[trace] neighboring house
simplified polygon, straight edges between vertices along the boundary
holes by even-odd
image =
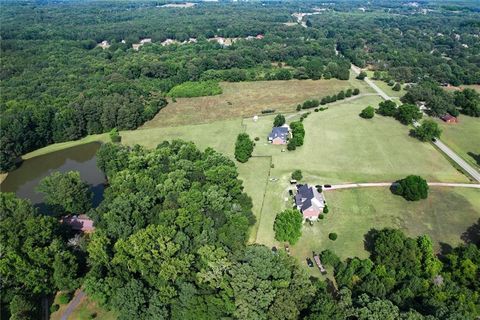
[[[280,127],[273,127],[271,132],[268,137],[268,141],[276,145],[285,145],[290,137],[290,127],[286,124]]]
[[[63,223],[70,225],[73,230],[83,231],[81,232],[89,233],[94,231],[93,220],[92,220],[85,215],[77,215],[79,216],[73,215],[75,216],[70,216],[63,218]]]
[[[449,114],[447,114],[441,117],[441,118],[444,122],[449,123],[458,123],[458,119],[455,117]]]
[[[319,193],[315,187],[310,186],[307,184],[297,184],[297,193],[295,196],[295,204],[297,208],[302,214],[304,219],[312,220],[317,220],[319,215],[323,212],[323,208],[325,207],[325,201],[323,193]]]
[[[108,49],[110,46],[109,42],[105,40],[103,41],[99,44],[97,45],[103,49]]]

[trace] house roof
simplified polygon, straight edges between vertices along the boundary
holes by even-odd
[[[81,231],[86,232],[91,232],[95,229],[93,225],[93,220],[91,220],[88,216],[84,215],[80,215],[78,216],[70,216],[63,219],[63,222],[71,226],[72,229]]]
[[[308,186],[308,184],[298,184],[297,187],[297,193],[295,196],[295,203],[297,207],[303,214],[304,218],[309,218],[318,216],[323,209],[325,205],[323,194],[318,192],[314,187]]]
[[[271,132],[269,135],[269,140],[273,140],[277,138],[280,138],[285,141],[288,139],[289,132],[289,128],[285,126],[281,126],[283,127],[273,127]]]
[[[440,118],[445,121],[452,120],[456,120],[456,117],[453,116],[449,114],[446,114]]]

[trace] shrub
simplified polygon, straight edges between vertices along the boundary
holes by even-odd
[[[109,134],[110,138],[113,143],[117,143],[121,141],[121,136],[120,136],[118,131],[117,128],[113,128],[110,132]]]
[[[303,108],[302,107],[299,103],[296,108],[297,111],[299,111]]]
[[[337,234],[335,233],[329,233],[329,236],[328,236],[330,240],[335,241],[337,238]]]
[[[323,209],[323,213],[326,214],[329,212],[329,209],[327,205],[325,205],[325,207]]]
[[[259,137],[255,137],[254,139],[255,141],[259,141],[261,139]]]
[[[360,73],[356,78],[356,79],[363,80],[367,77],[367,73],[365,71],[361,71]]]
[[[60,306],[58,304],[54,304],[50,306],[50,313],[53,313],[59,310]]]
[[[303,103],[302,108],[302,109],[306,109],[315,108],[319,106],[320,102],[318,100],[314,99],[310,100],[307,100]]]
[[[337,95],[337,99],[339,100],[343,100],[345,97],[345,95],[344,91],[340,91]]]
[[[279,114],[275,116],[273,124],[274,127],[279,127],[285,124],[285,116],[281,114]]]
[[[393,86],[395,83],[395,81],[393,80],[389,80],[387,83],[388,86]]]
[[[217,95],[222,93],[222,89],[216,81],[212,81],[185,82],[174,87],[169,91],[168,95],[173,98],[180,97],[191,97],[208,96]]]
[[[345,97],[351,97],[353,93],[352,90],[353,89],[348,88],[350,89],[347,89],[345,93]]]
[[[264,109],[266,110],[262,110],[261,113],[264,114],[274,113],[276,110],[274,109]]]
[[[427,181],[419,176],[414,175],[410,175],[403,179],[396,182],[396,184],[392,186],[392,190],[395,195],[400,195],[409,201],[417,201],[421,199],[426,199],[428,196],[428,191],[429,187],[428,186]]]
[[[322,251],[320,254],[320,258],[322,262],[322,264],[327,265],[333,266],[335,268],[341,261],[339,257],[333,252],[332,251],[327,249],[327,250]]]
[[[321,215],[320,213],[319,218],[320,220],[324,219],[324,215]]]
[[[300,170],[296,170],[292,172],[291,177],[292,179],[300,181],[298,180],[301,180],[303,178],[302,171]]]
[[[242,133],[238,135],[235,147],[235,157],[239,162],[243,163],[247,162],[249,158],[250,158],[253,151],[254,145],[253,141],[250,139],[249,135],[245,133]]]
[[[292,140],[290,140],[287,145],[287,150],[292,151],[296,149],[296,145],[294,141]]]
[[[374,109],[372,106],[369,106],[364,109],[363,109],[359,115],[361,117],[365,119],[370,119],[374,117],[375,110]]]
[[[360,92],[361,91],[357,88],[356,87],[353,91],[353,95],[358,95]]]
[[[319,109],[317,108],[313,110],[315,111],[313,112],[319,112]]]
[[[58,299],[58,303],[62,305],[68,304],[71,299],[72,295],[71,293],[66,292],[64,293],[59,294]]]
[[[390,100],[386,100],[379,103],[378,113],[384,116],[393,116],[395,115],[397,111],[397,107],[396,103]]]
[[[392,88],[392,90],[396,91],[400,91],[401,90],[401,86],[400,83],[396,83]]]
[[[323,189],[321,185],[316,188],[317,190],[317,192],[322,193],[323,191]]]

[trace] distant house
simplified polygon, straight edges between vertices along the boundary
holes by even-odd
[[[441,118],[444,122],[449,123],[458,123],[458,119],[455,117],[449,114],[447,114],[441,117]]]
[[[290,137],[290,127],[286,124],[280,127],[273,127],[271,132],[268,137],[269,142],[276,145],[285,145]]]
[[[304,219],[313,220],[317,220],[319,215],[323,212],[323,208],[325,207],[325,201],[323,193],[319,193],[315,187],[310,186],[307,184],[297,184],[297,193],[295,196],[295,204],[297,208],[302,214]]]
[[[75,216],[70,216],[63,218],[63,223],[67,224],[68,225],[74,230],[81,231],[87,233],[93,232],[94,231],[93,220],[92,220],[85,215],[77,215],[79,216],[73,215]]]
[[[260,40],[264,39],[264,35],[262,34],[258,34],[256,37],[256,39]]]
[[[105,40],[103,41],[96,46],[98,46],[102,48],[103,49],[108,49],[110,46],[109,42]]]

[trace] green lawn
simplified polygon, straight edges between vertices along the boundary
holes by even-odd
[[[139,144],[149,148],[154,148],[160,143],[165,140],[180,139],[188,141],[192,141],[201,149],[211,147],[218,151],[233,157],[234,149],[234,145],[238,133],[242,132],[243,128],[241,123],[241,119],[219,121],[214,123],[163,128],[139,129],[130,131],[123,131],[120,133],[122,137],[122,143],[128,145]]]
[[[438,251],[441,242],[449,244],[453,246],[461,243],[461,234],[480,219],[480,189],[442,188],[431,188],[428,199],[416,202],[409,202],[398,196],[393,195],[387,188],[375,188],[340,190],[326,191],[326,197],[331,211],[322,219],[312,225],[304,224],[302,238],[291,250],[293,255],[302,261],[302,265],[307,266],[304,262],[306,256],[310,256],[312,251],[318,252],[327,249],[331,249],[342,258],[357,256],[362,257],[367,257],[368,253],[364,248],[364,235],[372,228],[392,227],[402,229],[408,236],[417,236],[423,234],[429,234],[432,238]],[[327,235],[331,232],[338,233],[338,239],[334,241],[329,240]]]
[[[243,121],[250,136],[260,138],[255,147],[254,156],[271,156],[274,168],[270,169],[270,177],[278,180],[268,181],[261,216],[256,227],[256,242],[271,246],[281,245],[274,240],[273,223],[277,213],[294,205],[288,195],[290,174],[295,168],[303,171],[304,181],[313,184],[360,182],[386,182],[393,181],[411,174],[418,174],[430,181],[455,182],[468,182],[467,178],[452,167],[450,163],[430,143],[422,143],[408,135],[409,129],[390,117],[377,116],[370,120],[361,119],[357,114],[367,105],[376,106],[380,100],[377,96],[368,96],[348,101],[341,101],[328,105],[330,109],[320,112],[312,112],[304,122],[306,132],[305,145],[292,152],[281,152],[286,146],[275,146],[268,143],[266,138],[271,128],[274,116],[260,117],[257,122],[247,118]],[[364,199],[358,198],[359,204],[365,203],[365,208],[369,208],[371,217],[365,221],[365,226],[372,227],[399,223],[397,217],[404,214],[403,210],[410,204],[399,198],[393,198],[387,189]],[[359,227],[358,235],[354,229],[365,217],[358,215],[359,219],[355,220],[350,217],[337,221],[335,232],[362,236],[368,229],[364,230]],[[297,255],[302,260],[307,252],[321,249],[325,242],[319,242],[320,246],[307,246],[305,242],[311,242],[314,237],[320,236],[316,227],[309,231],[306,226],[305,234],[300,241],[302,245],[293,247],[305,249]],[[451,213],[456,201],[466,201],[453,197],[448,206],[443,208],[441,198],[457,191],[450,189],[446,192],[438,193],[429,199],[439,200],[440,204],[433,203],[429,210],[443,214]],[[365,254],[361,238],[345,244],[344,252],[339,253],[344,256]],[[458,221],[451,220],[451,232],[440,239],[449,242],[465,228],[464,222],[472,222],[462,218]],[[414,232],[420,220],[437,228],[440,224],[435,225],[425,217],[404,227]],[[340,206],[344,200],[329,199],[333,194],[327,194],[327,201],[333,205]],[[258,187],[254,190],[247,186],[247,193],[258,192]],[[344,240],[339,239],[336,243],[341,245]],[[480,209],[477,202],[476,210],[477,214]],[[427,228],[419,230],[423,233]],[[295,116],[288,121],[299,117]]]
[[[478,169],[480,169],[480,118],[476,118],[463,115],[459,115],[459,123],[455,124],[448,124],[439,119],[437,120],[443,131],[441,137],[442,141],[446,144],[465,160]],[[477,159],[474,158],[475,155]]]

